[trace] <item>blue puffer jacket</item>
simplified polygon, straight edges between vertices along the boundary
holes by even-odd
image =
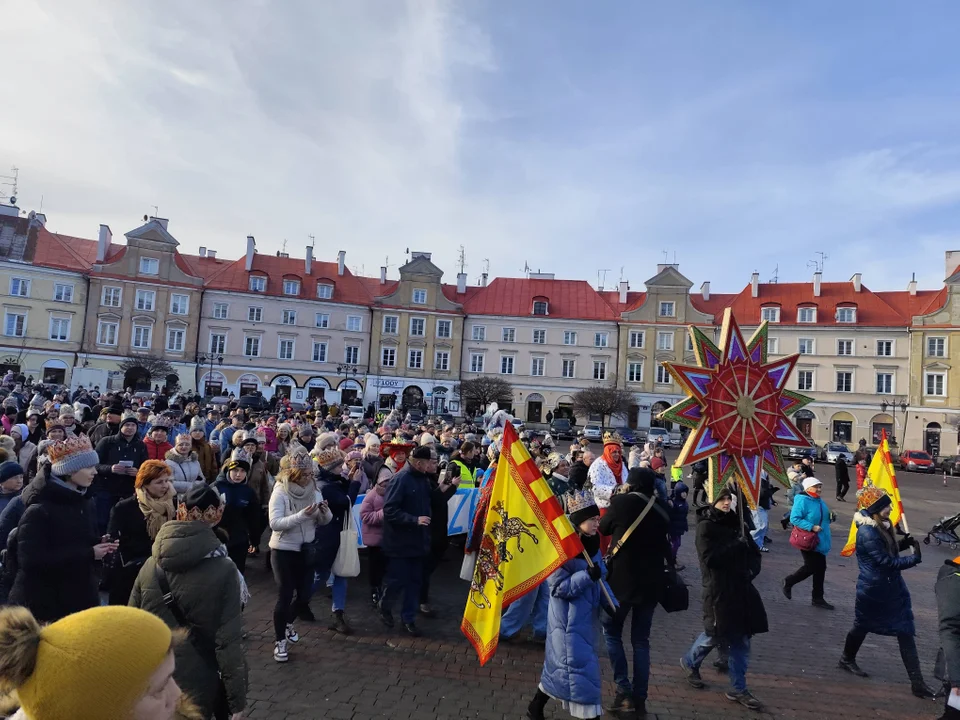
[[[689,530],[688,516],[689,510],[689,506],[686,496],[689,491],[688,487],[682,481],[678,481],[673,489],[671,500],[673,505],[670,509],[669,532],[670,536],[681,536]]]
[[[818,534],[818,544],[815,551],[827,556],[831,548],[830,510],[821,498],[815,498],[805,493],[797,495],[794,499],[790,517],[791,524],[804,530],[811,531],[816,524],[822,528]]]
[[[599,585],[589,578],[587,562],[581,555],[568,561],[546,579],[550,593],[544,663],[541,679],[542,689],[553,698],[586,705],[600,704],[602,695],[601,672],[595,647],[594,617],[602,599]],[[606,583],[606,569],[599,552],[591,560],[602,568],[602,582]]]
[[[879,528],[874,520],[860,512],[853,518],[858,527],[856,539],[856,553],[859,569],[856,591],[855,612],[855,625],[869,632],[882,635],[916,634],[910,594],[900,572],[920,564],[920,558],[915,555],[900,557],[898,552],[905,549],[906,543],[898,543],[893,533]]]

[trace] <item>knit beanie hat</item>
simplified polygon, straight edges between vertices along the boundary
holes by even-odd
[[[15,442],[11,436],[7,435],[0,435],[0,449],[6,450],[11,454],[13,454],[15,450]]]
[[[136,415],[129,411],[123,414],[120,424],[121,429],[125,424],[131,423],[139,427],[139,423]]]
[[[354,441],[348,437],[343,437],[339,442],[339,447],[342,452],[346,452],[354,445]]]
[[[48,720],[97,720],[129,718],[135,705],[148,689],[149,680],[170,652],[172,635],[166,623],[154,614],[128,606],[101,606],[75,613],[42,628],[26,608],[12,607],[0,610],[0,685],[13,687],[23,710],[29,718]]]
[[[377,454],[381,445],[380,439],[373,433],[368,433],[365,437],[365,450],[371,454]]]
[[[17,462],[11,461],[0,463],[0,483],[4,482],[18,475],[24,475],[24,469]]]
[[[202,484],[198,484],[190,488],[183,497],[182,504],[187,510],[196,509],[203,512],[211,508],[219,508],[224,501],[213,486]]]
[[[335,432],[327,432],[320,435],[317,440],[316,445],[321,451],[332,447],[339,447],[339,439]]]
[[[189,428],[190,432],[197,431],[201,431],[206,432],[206,425],[204,419],[198,415],[191,420]]]
[[[92,447],[89,439],[85,435],[69,436],[61,441],[57,441],[46,450],[51,462],[51,469],[54,474],[61,477],[70,475],[85,468],[94,466],[99,463],[99,457]]]
[[[363,454],[358,450],[352,450],[346,454],[344,458],[344,463],[355,461],[361,461],[363,458]]]
[[[428,433],[424,433],[420,436],[419,445],[436,444],[436,439],[432,434]]]
[[[67,404],[62,404],[59,410],[59,418],[62,419],[69,417],[70,418],[75,418],[76,415],[73,407]]]
[[[316,453],[316,462],[322,468],[328,471],[335,471],[343,462],[344,456],[338,447],[334,446],[320,451]]]

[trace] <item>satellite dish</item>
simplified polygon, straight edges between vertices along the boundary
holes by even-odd
[[[147,221],[148,219],[148,215],[145,214],[143,217],[143,221]]]
[[[14,196],[10,196],[9,201],[11,205],[15,205],[17,200],[18,199]]]

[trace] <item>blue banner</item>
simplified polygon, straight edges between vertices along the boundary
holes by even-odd
[[[476,488],[457,489],[455,494],[448,502],[448,514],[449,518],[447,531],[450,536],[468,534],[479,499],[480,490]],[[353,516],[358,535],[358,545],[363,548],[362,525],[359,512],[364,495],[359,495],[353,507]]]

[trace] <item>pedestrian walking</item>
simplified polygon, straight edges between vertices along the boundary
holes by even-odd
[[[803,565],[798,570],[784,578],[781,584],[783,593],[788,599],[792,599],[792,587],[812,576],[812,605],[822,609],[833,610],[834,606],[824,599],[824,583],[826,568],[826,559],[831,547],[831,530],[832,514],[821,496],[822,484],[818,479],[810,477],[803,481],[804,492],[795,498],[790,520],[795,529],[791,539],[793,545],[797,536],[796,529],[815,534],[816,543],[808,549],[799,548],[803,559]]]
[[[543,720],[545,707],[551,698],[560,701],[562,708],[575,718],[588,719],[603,715],[601,672],[594,646],[595,642],[594,617],[603,600],[600,582],[614,598],[605,581],[607,572],[600,551],[600,538],[598,531],[600,512],[590,490],[573,493],[567,504],[568,515],[587,554],[592,559],[590,563],[581,555],[570,559],[547,578],[550,596],[544,664],[538,689],[528,708],[528,717],[532,720]],[[609,608],[611,613],[617,612],[617,608]]]
[[[836,460],[835,465],[836,487],[836,499],[841,502],[845,502],[845,498],[850,486],[849,470],[845,459],[843,455],[839,455]]]
[[[846,637],[838,667],[860,677],[868,676],[855,662],[858,652],[868,633],[897,637],[901,658],[910,680],[912,693],[919,698],[934,698],[934,693],[924,682],[915,641],[915,628],[910,594],[901,572],[921,563],[920,546],[916,539],[908,535],[899,540],[889,520],[892,504],[890,496],[876,488],[869,488],[861,494],[861,504],[870,503],[853,517],[857,528],[856,551],[859,573],[857,582],[854,625]],[[909,548],[913,550],[911,556],[901,557],[900,553]]]
[[[674,551],[667,534],[673,535],[671,510],[655,497],[655,472],[647,468],[634,468],[629,471],[626,486],[612,497],[607,514],[599,522],[600,533],[610,536],[612,552],[608,565],[609,584],[620,606],[615,614],[602,616],[601,620],[607,653],[613,669],[617,692],[610,710],[615,713],[634,712],[643,716],[648,692],[650,665],[650,635],[654,612],[661,593],[666,569],[674,565]],[[631,678],[622,636],[627,619],[630,615],[630,639],[633,651],[633,673]]]
[[[762,704],[747,688],[746,675],[749,667],[751,637],[769,631],[763,602],[752,581],[759,572],[761,555],[750,537],[743,533],[741,519],[732,511],[733,494],[728,486],[718,492],[714,504],[698,509],[696,544],[700,560],[703,588],[704,631],[700,634],[680,663],[689,684],[698,689],[706,687],[699,672],[702,662],[713,648],[723,645],[729,653],[728,666],[731,688],[726,694],[726,698],[754,711],[762,708]]]
[[[679,481],[674,485],[670,496],[669,513],[670,519],[668,532],[672,554],[672,558],[675,564],[682,542],[682,537],[689,529],[688,515],[689,511],[689,504],[687,500],[689,489],[685,483]],[[682,566],[677,569],[683,570]]]
[[[867,462],[865,458],[860,458],[857,463],[856,468],[857,490],[861,490],[867,477]]]
[[[751,536],[761,552],[770,552],[766,546],[766,536],[769,525],[769,511],[772,506],[773,496],[778,489],[771,486],[767,472],[763,471],[761,475],[760,491],[757,506],[752,512],[752,517],[754,528],[751,532]]]

